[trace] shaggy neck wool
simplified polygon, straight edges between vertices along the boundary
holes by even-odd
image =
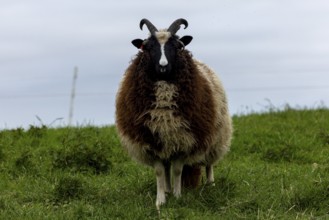
[[[150,115],[150,119],[145,123],[149,128],[153,134],[157,134],[163,146],[162,151],[158,153],[163,159],[167,159],[171,156],[176,153],[183,152],[188,152],[191,147],[196,143],[195,139],[192,133],[189,132],[189,123],[179,116],[175,114],[178,107],[175,98],[179,95],[177,91],[177,87],[175,85],[168,83],[164,81],[157,81],[155,85],[154,89],[156,100],[153,104],[153,108],[147,113]]]

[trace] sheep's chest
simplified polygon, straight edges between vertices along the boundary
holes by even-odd
[[[155,101],[148,112],[149,116],[145,124],[158,139],[157,141],[163,145],[163,149],[160,156],[164,158],[169,158],[173,154],[177,152],[188,152],[195,143],[195,139],[189,130],[189,123],[181,117],[178,113],[178,107],[176,101],[175,101],[178,96],[178,90],[176,86],[165,81],[159,81],[155,83],[154,89],[155,97]]]

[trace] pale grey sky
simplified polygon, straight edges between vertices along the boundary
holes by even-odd
[[[37,116],[41,118],[44,124],[49,124],[59,117],[64,119],[56,121],[53,125],[65,125],[68,121],[70,95],[74,66],[79,67],[74,113],[73,124],[86,125],[105,125],[114,123],[114,103],[116,91],[121,78],[131,59],[137,51],[130,43],[132,39],[148,37],[147,29],[140,31],[138,24],[143,17],[148,18],[159,28],[167,27],[174,20],[182,17],[188,20],[189,26],[186,30],[180,29],[179,35],[192,35],[194,39],[188,48],[196,58],[206,63],[218,73],[227,91],[231,114],[247,112],[251,109],[258,111],[264,110],[269,105],[268,100],[277,107],[281,107],[287,103],[293,106],[302,106],[315,107],[323,103],[329,106],[329,32],[328,28],[329,18],[329,2],[325,0],[268,0],[264,1],[258,0],[245,1],[241,0],[204,1],[153,1],[141,0],[137,1],[45,0],[10,0],[0,2],[0,129],[40,125]]]

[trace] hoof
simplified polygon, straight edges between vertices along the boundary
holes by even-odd
[[[159,212],[160,210],[161,205],[165,204],[166,200],[165,201],[165,197],[160,197],[162,198],[157,198],[156,203],[156,207]]]

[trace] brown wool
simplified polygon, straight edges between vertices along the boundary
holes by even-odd
[[[202,63],[194,59],[189,51],[183,50],[178,52],[175,67],[175,79],[169,82],[154,81],[150,75],[152,74],[150,56],[147,52],[140,52],[132,61],[124,75],[116,99],[116,126],[123,145],[134,159],[142,163],[153,166],[155,159],[168,160],[179,157],[187,164],[212,164],[219,160],[228,150],[230,144],[232,129],[228,111],[226,97],[221,83],[213,71]]]

